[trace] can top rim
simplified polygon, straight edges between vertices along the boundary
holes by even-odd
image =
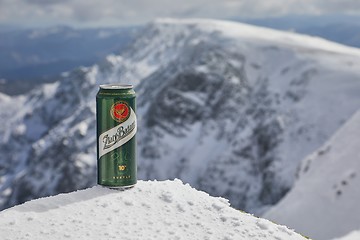
[[[127,84],[102,84],[101,86],[100,84],[100,89],[132,89],[133,87],[133,85]]]

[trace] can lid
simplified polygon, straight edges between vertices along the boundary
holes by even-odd
[[[132,89],[133,87],[133,85],[127,84],[102,84],[104,85],[100,85],[100,89]]]

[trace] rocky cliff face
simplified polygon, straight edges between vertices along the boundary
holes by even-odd
[[[139,177],[143,179],[164,179],[177,177],[213,195],[227,196],[235,207],[258,213],[275,203],[291,188],[299,161],[307,154],[321,145],[360,105],[360,86],[359,75],[360,51],[315,38],[228,22],[197,20],[162,20],[147,25],[134,43],[123,54],[110,56],[102,62],[91,67],[76,69],[54,84],[46,85],[28,95],[15,98],[1,97],[1,112],[4,123],[0,128],[2,139],[0,165],[1,203],[3,208],[37,197],[75,190],[95,184],[96,173],[95,97],[99,83],[119,82],[135,84],[138,95],[138,106],[137,111],[139,124],[138,139]]]

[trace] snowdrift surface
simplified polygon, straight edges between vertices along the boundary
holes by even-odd
[[[0,212],[0,235],[2,240],[29,239],[74,239],[83,240],[94,239],[157,239],[213,239],[280,240],[303,240],[303,237],[283,226],[278,226],[265,219],[259,219],[231,208],[226,199],[210,197],[207,193],[195,190],[188,185],[183,185],[180,180],[160,182],[146,182],[140,181],[133,189],[125,191],[110,190],[99,186],[80,191],[32,201],[16,207]]]
[[[359,205],[360,193],[360,112],[359,110],[326,144],[304,160],[300,172],[299,180],[295,184],[293,188],[282,201],[263,216],[279,223],[285,224],[315,239],[329,239],[342,236],[349,232],[360,228],[360,210]]]
[[[133,44],[123,54],[110,56],[102,62],[91,67],[76,69],[54,84],[46,85],[30,94],[15,99],[4,97],[0,104],[0,115],[3,120],[0,129],[0,208],[8,207],[31,199],[93,186],[96,178],[95,96],[98,89],[98,84],[120,82],[134,84],[138,95],[137,111],[139,123],[138,134],[139,178],[160,180],[179,178],[197,188],[213,195],[226,197],[237,208],[259,213],[278,202],[292,186],[297,168],[301,160],[324,143],[360,106],[360,50],[316,38],[231,22],[207,20],[178,20],[167,19],[154,22],[146,26]]]

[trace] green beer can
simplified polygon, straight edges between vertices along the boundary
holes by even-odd
[[[101,85],[96,97],[97,133],[97,155],[98,177],[98,184],[112,188],[126,189],[135,185],[137,181],[136,146],[136,142],[135,135],[137,131],[137,121],[135,111],[135,92],[132,85],[109,84],[107,85]]]

